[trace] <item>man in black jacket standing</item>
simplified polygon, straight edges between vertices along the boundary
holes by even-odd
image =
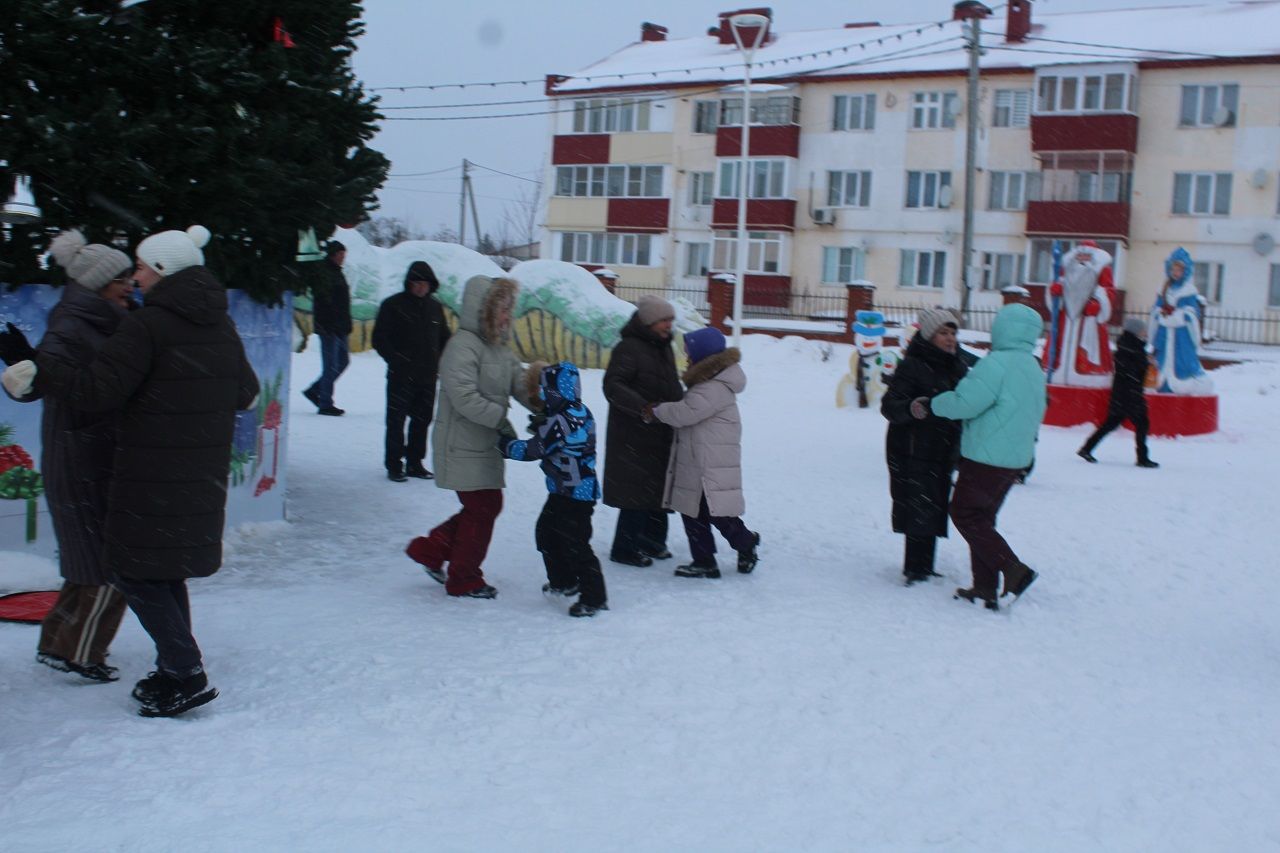
[[[450,334],[441,305],[433,296],[440,284],[427,262],[415,261],[407,270],[403,291],[384,300],[379,308],[373,333],[373,346],[387,364],[387,406],[384,462],[389,480],[404,483],[408,478],[433,479],[433,474],[424,467],[428,429],[434,406],[439,357]],[[406,418],[408,422],[407,442],[405,432]]]
[[[332,240],[326,244],[326,260],[322,263],[323,281],[313,288],[313,325],[320,340],[322,364],[322,375],[301,393],[318,408],[320,415],[340,416],[346,411],[335,406],[333,396],[336,381],[349,364],[348,338],[353,328],[351,316],[350,289],[341,268],[345,262],[346,248],[340,241]]]
[[[1146,468],[1159,468],[1158,464],[1151,460],[1146,441],[1149,425],[1144,383],[1148,365],[1144,338],[1147,326],[1141,319],[1131,318],[1124,322],[1123,331],[1117,342],[1115,354],[1115,370],[1107,417],[1076,454],[1092,464],[1097,461],[1092,452],[1103,438],[1128,418],[1134,428],[1137,460],[1136,466]]]

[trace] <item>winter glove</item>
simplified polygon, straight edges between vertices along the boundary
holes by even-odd
[[[15,365],[23,361],[34,361],[36,353],[20,330],[11,323],[6,323],[0,330],[0,360],[7,365]]]
[[[33,360],[24,360],[6,368],[0,377],[0,381],[8,394],[15,398],[21,398],[26,396],[31,392],[37,371],[37,366]]]
[[[1087,302],[1083,310],[1083,314],[1090,317],[1099,315],[1101,308],[1099,301],[1097,299],[1091,298]]]
[[[926,397],[919,397],[911,401],[910,406],[910,412],[913,418],[920,420],[927,418],[930,413],[930,400]]]
[[[652,423],[655,419],[653,413],[655,404],[651,403],[646,403],[641,410],[641,418],[644,423]]]
[[[503,418],[496,428],[501,437],[509,440],[513,440],[519,438],[512,424],[507,418]]]
[[[528,422],[528,433],[536,435],[541,427],[546,423],[547,419],[545,412],[536,412],[529,415]]]

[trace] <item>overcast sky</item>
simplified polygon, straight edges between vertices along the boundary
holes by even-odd
[[[359,41],[354,69],[367,88],[513,80],[541,80],[547,73],[571,73],[639,39],[642,20],[668,26],[671,38],[693,37],[716,25],[719,12],[754,5],[721,0],[653,0],[632,4],[582,0],[465,0],[426,3],[418,0],[365,0],[366,35]],[[391,175],[379,196],[382,215],[396,216],[429,233],[442,226],[457,228],[461,160],[465,159],[519,178],[476,169],[473,176],[482,228],[497,234],[504,213],[540,176],[550,140],[548,115],[513,118],[436,121],[385,120],[373,145],[392,159]],[[784,31],[841,27],[845,22],[875,20],[884,23],[928,22],[949,17],[952,4],[944,0],[783,0],[766,4],[773,8],[775,26]],[[453,116],[507,113],[534,113],[546,109],[545,102],[469,108],[452,105],[541,98],[542,83],[524,85],[435,90],[379,91],[386,117]],[[1035,0],[1032,15],[1145,6],[1195,5],[1187,0]],[[1005,12],[1001,8],[986,28],[1003,33]],[[1120,44],[1124,33],[1099,34]],[[433,109],[397,110],[398,106],[429,106]],[[444,169],[451,170],[435,175],[415,175]]]

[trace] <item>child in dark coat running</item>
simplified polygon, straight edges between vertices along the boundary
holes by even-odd
[[[579,599],[569,610],[569,616],[588,617],[608,608],[606,589],[600,564],[591,547],[592,513],[600,492],[596,472],[595,420],[582,400],[579,370],[571,362],[563,362],[542,368],[539,395],[545,406],[543,414],[534,417],[534,436],[524,441],[501,435],[497,446],[505,457],[517,461],[541,460],[549,494],[536,526],[536,545],[544,560],[548,579],[542,591],[549,595],[571,596],[578,593]]]
[[[1147,407],[1144,391],[1144,381],[1149,361],[1145,351],[1146,326],[1140,319],[1132,318],[1125,322],[1123,332],[1117,342],[1115,357],[1115,371],[1106,419],[1076,453],[1091,464],[1097,461],[1092,452],[1103,438],[1128,418],[1134,428],[1137,460],[1136,466],[1146,468],[1158,468],[1158,464],[1150,459],[1146,440],[1149,426]]]

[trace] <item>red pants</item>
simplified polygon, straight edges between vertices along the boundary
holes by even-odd
[[[1015,553],[996,528],[997,515],[1009,491],[1021,470],[993,466],[962,458],[958,468],[958,476],[950,506],[950,516],[956,527],[970,547],[973,589],[986,597],[994,598],[998,591],[1000,573],[1006,571],[1019,562]]]
[[[462,506],[460,511],[432,530],[427,537],[419,537],[410,542],[409,553],[414,560],[438,571],[448,564],[446,590],[450,595],[463,595],[486,585],[481,566],[489,547],[495,521],[502,508],[502,489],[455,492]]]

